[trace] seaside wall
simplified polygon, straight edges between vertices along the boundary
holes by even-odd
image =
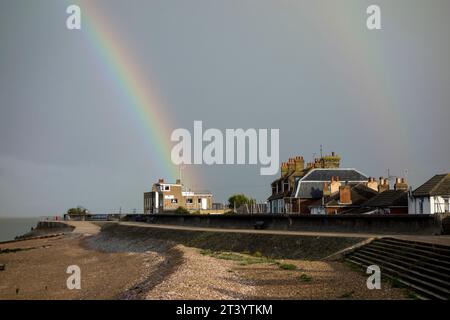
[[[67,229],[72,230],[75,228],[63,222],[53,221],[39,221],[37,225],[36,229],[40,230],[43,229],[47,230],[48,229]]]
[[[255,225],[262,224],[264,229],[275,230],[283,230],[317,232],[339,232],[362,233],[385,234],[411,234],[434,235],[442,233],[442,218],[438,215],[336,215],[332,216],[310,215],[281,215],[267,214],[227,215],[201,215],[155,214],[145,216],[129,217],[130,220],[146,221],[150,223],[197,227],[220,228],[249,229],[254,229]]]
[[[304,236],[240,233],[199,231],[166,229],[132,225],[123,225],[111,222],[102,224],[100,233],[84,239],[82,243],[89,248],[106,252],[141,252],[152,251],[164,253],[176,248],[180,244],[205,250],[218,251],[229,251],[247,253],[259,253],[265,256],[280,259],[322,259],[339,251],[366,240],[366,238],[344,237],[336,237]]]

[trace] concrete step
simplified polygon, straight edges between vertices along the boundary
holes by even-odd
[[[382,246],[388,248],[394,248],[402,251],[406,251],[411,253],[415,253],[421,255],[435,258],[440,260],[445,261],[450,263],[450,255],[447,255],[435,252],[431,249],[416,248],[403,243],[402,244],[398,244],[388,243],[389,242],[381,240],[375,240],[370,244]]]
[[[388,273],[384,273],[383,276],[391,279],[395,279],[406,287],[412,290],[418,294],[418,298],[424,300],[431,299],[446,300],[446,298],[426,289],[409,282],[403,279],[399,279],[396,277],[392,276]],[[367,267],[371,265],[371,263],[358,258],[349,257],[345,259],[351,263],[358,266],[365,271]]]
[[[385,255],[376,254],[368,251],[362,251],[355,252],[355,256],[362,257],[367,259],[376,260],[379,266],[387,266],[392,269],[405,274],[411,275],[416,278],[421,279],[424,281],[432,283],[446,289],[450,293],[450,283],[447,278],[442,277],[440,273],[425,271],[405,262]]]
[[[441,266],[445,268],[450,268],[450,262],[442,260],[438,257],[432,254],[428,254],[426,253],[409,250],[406,248],[395,246],[388,246],[382,243],[371,243],[368,245],[372,248],[380,249],[378,250],[383,251],[387,253],[393,253],[398,254],[415,259],[419,259],[422,261],[433,264]]]
[[[432,249],[432,251],[443,255],[450,256],[450,247],[442,245],[430,243],[420,242],[415,241],[398,239],[394,238],[384,238],[380,239],[381,242],[390,243],[399,245],[403,245],[408,247],[412,247],[420,249],[424,249],[427,250]]]
[[[450,282],[450,268],[446,268],[436,264],[430,263],[422,259],[408,257],[404,255],[390,252],[387,257],[386,252],[369,246],[366,246],[360,250],[372,252],[379,255],[387,258],[388,259],[391,257],[402,263],[402,264],[415,266],[413,268],[418,268],[424,272],[428,271],[434,273],[436,273],[444,278]]]
[[[445,298],[450,297],[450,290],[446,289],[439,281],[435,281],[439,279],[431,279],[417,272],[409,270],[400,266],[387,262],[384,260],[363,255],[356,253],[350,258],[363,261],[372,265],[372,264],[380,266],[382,274],[386,273],[399,279],[404,280],[416,286],[435,293],[440,296]]]

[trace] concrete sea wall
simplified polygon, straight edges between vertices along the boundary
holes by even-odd
[[[333,216],[305,215],[283,215],[267,214],[227,215],[201,215],[155,214],[146,216],[142,216],[129,217],[129,220],[147,221],[149,223],[173,225],[198,227],[219,228],[252,229],[259,225],[265,229],[274,230],[283,230],[317,232],[333,232],[387,234],[402,234],[431,235],[442,234],[442,218],[438,215],[337,215]]]

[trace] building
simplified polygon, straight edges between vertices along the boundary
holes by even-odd
[[[449,204],[450,194],[450,172],[445,174],[440,174],[433,177],[409,194],[408,201],[408,214],[425,214],[446,213],[450,212]]]
[[[360,209],[351,211],[344,213],[375,214],[408,214],[408,207],[407,190],[391,189],[382,192],[366,202],[362,204]]]
[[[323,197],[339,192],[340,188],[344,186],[350,187],[350,185],[361,184],[368,184],[369,179],[366,175],[353,168],[314,168],[296,182],[296,189],[291,200],[293,204],[292,208],[292,212],[303,213],[310,213],[310,206]]]
[[[317,200],[310,205],[309,208],[311,214],[340,214],[344,212],[348,212],[350,210],[360,209],[362,204],[366,202],[370,199],[378,195],[378,191],[374,190],[373,188],[369,187],[367,183],[359,183],[355,184],[348,184],[337,187],[338,191],[331,193],[330,185],[325,185],[323,189],[323,196],[321,199]],[[370,181],[373,178],[369,178]]]
[[[288,162],[282,162],[280,170],[282,176],[271,183],[272,194],[268,199],[268,208],[271,213],[279,213],[294,212],[295,201],[293,199],[293,194],[295,193],[297,182],[309,172],[317,168],[338,168],[340,164],[340,157],[333,152],[331,153],[333,154],[314,159],[314,162],[307,163],[305,168],[305,162],[303,156],[297,156],[288,160]]]
[[[407,195],[408,186],[404,178],[397,178],[391,191],[388,179],[381,177],[378,183],[375,178],[370,177],[365,183],[349,183],[336,187],[339,191],[333,191],[331,187],[333,182],[324,185],[323,192],[324,195],[322,199],[318,200],[309,206],[311,214],[405,214],[408,212]]]
[[[199,192],[199,191],[186,190],[179,179],[174,183],[165,182],[164,179],[159,179],[158,183],[154,183],[150,192],[144,192],[144,214],[169,212],[174,211],[180,207],[182,207],[192,212],[198,211],[201,213],[212,209],[212,194],[208,191]]]

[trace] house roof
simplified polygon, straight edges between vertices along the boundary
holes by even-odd
[[[412,196],[423,196],[446,195],[450,195],[450,173],[445,174],[441,174],[433,176],[433,177],[419,187],[413,191]]]
[[[374,197],[370,199],[361,205],[363,207],[396,207],[400,206],[403,207],[407,207],[408,205],[407,191],[403,190],[387,190],[380,193]]]
[[[306,182],[302,183],[299,183],[299,184],[297,188],[296,197],[299,198],[308,199],[321,198],[323,194],[323,182]]]
[[[284,181],[290,177],[292,176],[296,177],[300,177],[304,176],[305,173],[303,172],[299,173],[295,171],[290,172],[289,174],[289,172],[277,179],[273,181],[272,181],[271,185],[273,185],[279,182],[280,181]]]
[[[355,184],[351,184],[351,190],[350,188],[351,196],[351,200],[352,202],[350,206],[358,206],[370,199],[378,195],[378,192],[368,187],[362,183]],[[324,198],[324,202],[325,206],[329,207],[338,206],[343,206],[339,203],[340,197],[340,192],[336,192]],[[322,199],[320,199],[311,205],[314,206],[322,206]]]
[[[300,198],[308,199],[321,198],[323,195],[323,182],[330,182],[332,177],[339,177],[340,182],[352,182],[361,183],[367,181],[369,178],[357,170],[352,168],[316,168],[313,169],[300,179],[296,182],[296,188],[295,197]]]
[[[341,181],[358,182],[367,181],[368,177],[363,174],[357,170],[352,168],[333,168],[331,169],[317,168],[312,170],[303,177],[300,181],[319,181],[323,182],[326,181],[330,181],[332,177],[339,177],[340,182]]]

